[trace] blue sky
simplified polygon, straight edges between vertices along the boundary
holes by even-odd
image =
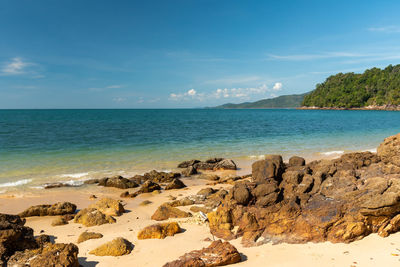
[[[400,63],[400,1],[247,1],[233,0],[131,1],[71,0],[65,1],[1,0],[0,5],[0,108],[172,108],[212,106],[229,102],[236,103],[295,93],[302,93],[314,89],[316,83],[322,82],[330,75],[339,72],[361,72],[368,68]]]

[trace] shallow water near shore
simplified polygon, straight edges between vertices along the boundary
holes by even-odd
[[[0,110],[0,192],[7,192],[11,190],[31,190],[46,182],[64,181],[74,184],[86,179],[118,174],[128,176],[152,170],[174,170],[178,162],[193,158],[204,159],[208,157],[225,157],[234,159],[242,169],[266,154],[282,154],[286,159],[292,155],[299,155],[309,159],[340,156],[344,152],[374,150],[384,138],[400,132],[400,112],[392,111],[357,111],[273,109],[240,110],[178,109],[180,110]]]

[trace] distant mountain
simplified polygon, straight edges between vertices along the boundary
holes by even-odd
[[[384,69],[375,68],[369,69],[360,74],[352,73],[340,73],[330,76],[322,83],[316,85],[316,89],[306,96],[301,106],[307,107],[330,108],[360,108],[370,106],[375,106],[400,105],[400,65],[394,66],[390,65]]]
[[[304,98],[307,93],[303,94],[285,95],[269,99],[265,99],[254,102],[248,102],[237,104],[229,103],[222,105],[214,107],[212,108],[221,109],[244,109],[248,108],[250,109],[255,108],[253,109],[260,108],[295,108],[300,107],[302,102]]]

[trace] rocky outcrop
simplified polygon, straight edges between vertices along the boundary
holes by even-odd
[[[105,214],[98,210],[94,208],[87,208],[79,211],[76,215],[73,222],[82,224],[88,227],[105,224],[110,223],[115,223],[116,221],[113,217]]]
[[[12,256],[11,257],[8,262],[8,266],[28,266],[35,267],[52,266],[75,267],[79,267],[78,256],[79,251],[77,246],[71,243],[69,244],[65,244],[59,243],[55,244],[47,243],[45,246],[38,249],[31,250],[19,251]]]
[[[179,267],[183,266],[198,267],[206,267],[223,266],[240,262],[241,261],[241,257],[237,249],[228,242],[223,242],[220,240],[211,243],[209,247],[199,250],[195,250],[185,254],[179,258],[180,259],[165,264],[164,267]]]
[[[83,234],[82,232],[78,238],[77,242],[78,244],[86,241],[92,239],[98,239],[103,237],[104,236],[100,233],[90,232],[83,232]]]
[[[33,235],[33,231],[31,228],[24,226],[25,222],[25,219],[21,219],[19,216],[13,215],[4,214],[0,214],[0,265],[3,266],[7,262],[11,255],[18,251],[22,251],[28,249],[33,249],[39,246]]]
[[[89,254],[92,254],[98,256],[120,256],[128,254],[130,254],[133,248],[133,245],[127,240],[121,237],[120,237],[104,244],[89,252]]]
[[[54,216],[59,215],[72,214],[74,213],[76,209],[76,205],[73,204],[69,202],[61,202],[51,205],[40,205],[32,206],[19,214],[20,217],[44,216]]]
[[[151,181],[155,183],[167,183],[171,182],[174,178],[178,178],[182,175],[180,173],[168,172],[159,172],[155,170],[153,170],[149,172],[142,175],[137,175],[129,179],[135,181],[140,184],[142,184],[147,181]]]
[[[116,176],[109,178],[105,178],[98,180],[98,184],[99,186],[112,187],[122,189],[134,188],[139,186],[139,185],[136,181],[130,180],[121,176]]]
[[[121,202],[122,201],[110,198],[102,198],[95,203],[89,206],[89,208],[93,208],[98,210],[105,214],[105,215],[114,216],[118,216],[122,215],[125,211],[124,207]]]
[[[155,224],[148,226],[141,230],[138,234],[138,239],[163,239],[168,236],[173,236],[177,233],[181,233],[181,228],[177,222],[170,222],[166,223],[163,223]]]
[[[155,212],[151,217],[152,220],[160,221],[169,219],[170,218],[184,218],[189,217],[192,215],[177,208],[170,206],[168,203],[160,205]]]
[[[185,161],[178,164],[178,168],[186,168],[185,172],[188,172],[189,168],[192,167],[196,170],[234,170],[238,169],[234,161],[230,159],[218,158],[210,158],[205,161],[195,160]]]
[[[183,176],[188,177],[192,175],[197,174],[197,169],[193,166],[189,166],[181,172]]]
[[[176,178],[176,179],[173,180],[173,181],[166,185],[165,190],[178,189],[185,188],[186,186],[181,180]]]
[[[147,180],[147,181],[143,183],[143,184],[139,190],[133,193],[125,192],[120,195],[123,198],[134,198],[141,194],[146,193],[150,193],[157,190],[161,190],[161,189],[160,185],[156,183],[151,181],[152,180]]]
[[[252,181],[239,181],[222,200],[222,204],[215,211],[208,213],[210,229],[215,236],[228,240],[241,237],[243,245],[250,246],[271,242],[305,243],[310,241],[317,242],[329,241],[334,242],[350,242],[364,237],[372,233],[377,233],[384,237],[400,230],[400,172],[394,172],[396,150],[400,148],[400,141],[397,147],[396,138],[389,138],[381,145],[378,154],[367,152],[345,154],[338,159],[314,161],[304,165],[301,159],[292,160],[290,164],[285,165],[279,156],[267,156],[265,160],[258,161],[253,164]]]

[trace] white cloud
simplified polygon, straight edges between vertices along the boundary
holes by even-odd
[[[196,91],[195,89],[191,89],[186,93],[190,96],[195,96],[197,92]]]
[[[17,57],[15,57],[1,69],[2,74],[5,75],[16,75],[25,73],[25,69],[29,66],[34,64],[28,62],[24,62],[21,58]]]
[[[278,91],[282,89],[282,83],[280,82],[276,82],[273,87],[273,90]]]
[[[399,26],[391,25],[390,26],[376,27],[374,27],[368,28],[368,31],[375,32],[392,33],[400,33],[400,28]]]
[[[260,97],[266,97],[268,93],[274,92],[278,91],[282,89],[282,83],[278,82],[273,85],[271,90],[266,84],[262,84],[256,87],[252,87],[224,88],[219,88],[209,93],[200,93],[193,89],[191,89],[184,93],[170,93],[169,99],[174,101],[178,101],[199,100],[199,101],[221,99],[233,99],[248,100],[255,96]]]
[[[178,101],[183,100],[195,99],[202,100],[204,95],[205,94],[198,94],[196,90],[195,89],[191,89],[184,93],[171,93],[169,97],[170,100]]]

